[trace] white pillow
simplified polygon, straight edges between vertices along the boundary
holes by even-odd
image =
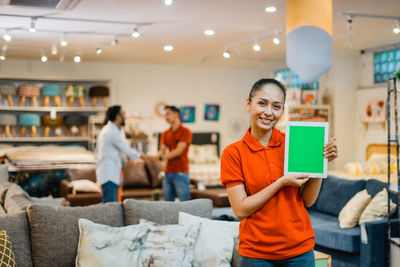
[[[99,186],[95,183],[87,179],[82,179],[78,180],[71,181],[73,188],[73,192],[90,192],[101,193],[101,190]]]
[[[388,215],[388,194],[386,189],[384,189],[378,193],[371,201],[365,209],[361,215],[359,222],[360,224],[368,221],[372,221],[381,220],[387,217]],[[390,209],[392,213],[395,210],[396,206],[393,202],[394,201],[390,201]]]
[[[86,219],[79,219],[78,221],[80,234],[79,238],[78,251],[76,259],[76,267],[90,267],[94,266],[99,267],[105,267],[114,266],[117,262],[119,267],[142,266],[140,259],[140,252],[146,239],[148,228],[146,225],[133,225],[122,227],[112,227],[100,224],[94,223]]]
[[[239,235],[239,222],[233,222],[212,220],[188,214],[189,213],[179,212],[179,224],[192,224],[201,223],[199,237],[195,246],[194,262],[193,267],[230,267],[234,247],[235,239],[237,239]]]
[[[146,221],[144,218],[139,220],[140,225],[146,225],[148,228],[148,234],[144,245],[143,245],[141,258],[144,266],[152,266],[175,267],[179,266],[184,267],[191,267],[194,259],[194,246],[198,237],[200,228],[200,223],[188,225],[180,225],[176,224],[166,225],[160,225],[153,222]]]
[[[353,196],[346,204],[342,209],[339,214],[338,218],[339,220],[339,224],[341,228],[351,228],[357,226],[359,221],[360,216],[371,200],[371,196],[368,193],[366,189],[364,189]]]

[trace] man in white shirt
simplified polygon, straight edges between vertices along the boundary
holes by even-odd
[[[121,106],[117,105],[108,108],[106,115],[105,125],[101,130],[98,136],[96,146],[96,153],[97,165],[96,174],[98,183],[101,185],[103,195],[102,197],[103,203],[117,201],[118,195],[118,188],[121,183],[121,169],[124,161],[123,156],[125,155],[131,160],[127,163],[134,166],[134,160],[138,159],[141,155],[139,152],[129,147],[121,135],[121,129],[125,124],[125,113]]]

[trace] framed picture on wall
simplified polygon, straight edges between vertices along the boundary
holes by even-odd
[[[182,106],[180,107],[179,107],[181,114],[180,118],[182,123],[194,123],[195,121],[195,107],[193,106]]]
[[[205,104],[204,119],[210,121],[219,121],[219,114],[220,106],[216,104]]]

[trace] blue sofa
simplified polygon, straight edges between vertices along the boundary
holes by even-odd
[[[387,266],[387,254],[389,247],[387,240],[387,220],[383,220],[366,223],[356,227],[348,229],[339,228],[338,215],[347,202],[357,193],[362,190],[366,189],[372,198],[386,186],[386,184],[374,179],[368,180],[351,180],[340,178],[333,176],[329,176],[323,181],[319,196],[315,204],[308,209],[309,214],[315,234],[315,249],[328,254],[332,256],[332,267],[348,267],[352,266],[373,267]],[[391,226],[394,234],[398,235],[398,220],[393,220]],[[397,200],[395,196],[391,196],[393,201]]]

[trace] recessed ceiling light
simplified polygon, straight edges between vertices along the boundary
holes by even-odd
[[[393,30],[393,31],[395,34],[399,34],[400,32],[400,27],[395,27]]]
[[[277,8],[272,6],[268,6],[270,7],[266,7],[265,10],[265,11],[269,13],[273,13],[277,11]]]
[[[42,63],[43,62],[47,62],[48,59],[47,56],[43,55],[41,58]]]
[[[223,57],[226,58],[230,58],[231,56],[229,52],[228,51],[224,51],[226,52],[223,52]]]
[[[167,6],[171,6],[173,4],[173,0],[164,0],[164,4]]]
[[[280,42],[279,38],[275,37],[274,39],[273,37],[273,43],[277,45],[281,44],[280,43]]]
[[[167,52],[174,50],[174,47],[171,45],[165,45],[163,49],[166,51],[169,51]]]
[[[210,36],[211,36],[215,34],[215,31],[211,29],[206,29],[204,32],[205,35]]]
[[[257,52],[261,50],[261,48],[259,44],[255,43],[252,48],[253,48],[253,50]]]
[[[78,55],[74,57],[74,61],[75,63],[79,63],[81,61],[81,57]]]
[[[102,54],[102,48],[97,48],[96,50],[96,54]]]

